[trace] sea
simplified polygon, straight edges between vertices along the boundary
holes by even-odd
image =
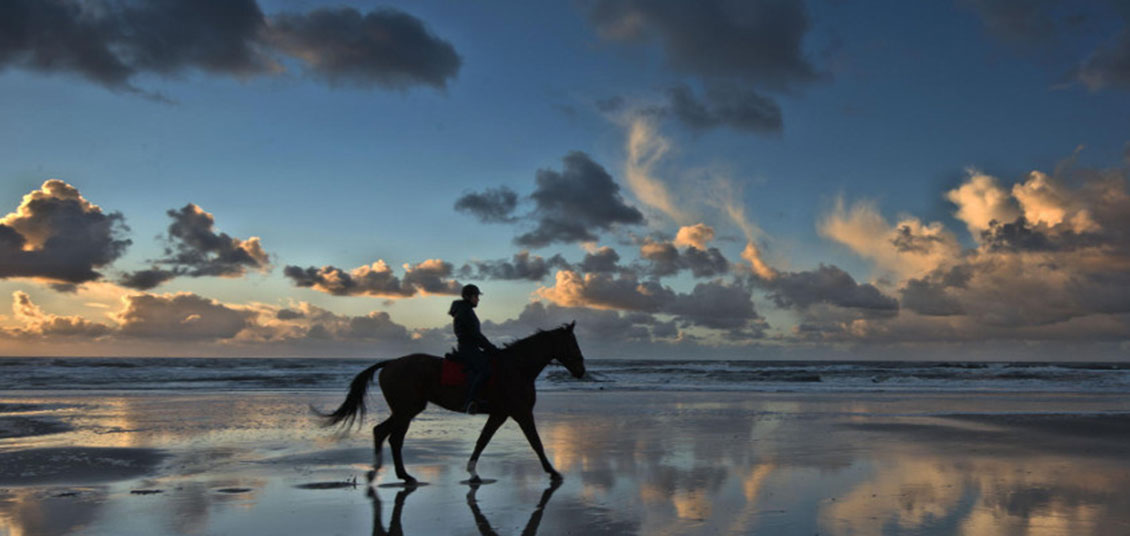
[[[734,361],[622,360],[586,360],[587,373],[583,379],[575,379],[562,367],[552,363],[537,379],[537,389],[548,391],[621,390],[797,392],[1059,392],[1130,393],[1130,363],[968,362],[850,361]],[[88,358],[23,357],[0,359],[0,391],[142,390],[213,391],[250,390],[345,390],[353,376],[376,361],[363,359],[305,358]]]

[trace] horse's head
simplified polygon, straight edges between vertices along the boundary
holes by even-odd
[[[560,332],[557,354],[553,357],[558,360],[576,378],[583,378],[585,371],[584,358],[578,344],[574,333],[575,321],[561,327],[556,331]]]

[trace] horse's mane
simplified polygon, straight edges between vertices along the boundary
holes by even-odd
[[[524,346],[534,342],[540,338],[555,332],[565,330],[568,326],[568,324],[562,324],[560,327],[551,329],[550,330],[538,329],[532,334],[523,338],[503,344],[502,351],[518,349],[515,347]]]

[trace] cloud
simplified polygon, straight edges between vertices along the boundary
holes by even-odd
[[[687,85],[679,85],[668,90],[669,103],[666,109],[659,110],[669,113],[684,124],[692,128],[702,130],[725,126],[738,130],[761,133],[778,133],[784,130],[781,108],[774,100],[751,89],[743,89],[729,85],[724,86],[712,85],[706,91],[704,100],[700,100]]]
[[[825,304],[851,309],[860,309],[884,314],[897,312],[899,304],[896,299],[883,295],[874,285],[857,283],[851,275],[836,266],[821,264],[816,270],[793,272],[779,272],[774,279],[762,283],[770,292],[769,296],[778,306],[805,309],[817,304]]]
[[[701,129],[724,126],[751,132],[776,133],[783,129],[779,104],[758,90],[783,92],[809,85],[824,77],[809,62],[802,49],[802,41],[809,28],[808,17],[802,2],[771,0],[750,1],[722,0],[689,3],[676,0],[648,1],[597,0],[589,4],[588,17],[603,39],[614,42],[640,44],[658,42],[662,48],[667,65],[676,72],[698,79],[705,88],[702,100],[685,84],[678,85],[668,91],[668,103],[650,111],[671,115],[692,128]]]
[[[186,291],[173,294],[142,294],[130,295],[123,298],[124,309],[112,316],[119,324],[117,331],[121,336],[173,340],[231,339],[251,324],[254,312],[236,308]]]
[[[754,309],[751,295],[748,289],[715,281],[697,284],[691,293],[678,293],[653,281],[640,281],[627,273],[617,277],[607,274],[580,274],[566,270],[557,271],[555,286],[538,288],[536,295],[558,306],[572,308],[585,308],[671,315],[685,324],[715,329],[760,331],[761,318]]]
[[[530,196],[537,205],[530,217],[535,221],[536,229],[515,238],[515,243],[525,247],[541,247],[557,242],[596,241],[595,231],[606,231],[616,224],[634,225],[644,223],[643,215],[636,209],[626,204],[619,193],[619,187],[605,169],[583,152],[575,151],[566,155],[563,160],[563,170],[559,172],[548,169],[538,170],[536,177],[537,188]]]
[[[511,223],[518,220],[512,215],[517,206],[517,194],[508,188],[504,186],[497,188],[490,188],[481,193],[470,192],[457,199],[454,205],[456,211],[468,213],[475,216],[483,223]]]
[[[938,221],[926,226],[907,215],[897,227],[888,224],[871,204],[860,204],[848,211],[840,203],[822,226],[822,233],[841,241],[900,277],[890,285],[898,290],[902,309],[896,318],[859,318],[819,325],[821,337],[877,341],[941,340],[950,335],[955,340],[1108,340],[1130,335],[1130,250],[1130,195],[1126,191],[1126,169],[1090,170],[1061,165],[1054,177],[1035,170],[1012,186],[1002,186],[997,179],[973,171],[962,185],[945,194],[957,207],[956,215],[967,227],[977,247],[964,249],[957,245],[955,236]]]
[[[760,336],[762,320],[755,310],[750,292],[743,288],[714,281],[703,283],[698,283],[690,293],[678,295],[663,311],[689,324],[713,329],[730,330],[746,328],[752,325],[757,328],[752,336]]]
[[[64,285],[73,285],[98,280],[103,276],[94,269],[108,265],[121,256],[132,241],[120,236],[129,229],[124,225],[124,216],[117,212],[107,214],[83,197],[76,188],[58,179],[52,179],[43,183],[41,188],[25,195],[16,211],[0,218],[0,258],[4,259],[0,266],[0,278],[19,277],[38,278]]]
[[[618,264],[620,256],[612,247],[604,246],[587,253],[578,267],[582,272],[589,273],[615,273],[624,270]]]
[[[459,271],[461,277],[482,280],[516,280],[541,281],[555,269],[569,266],[562,256],[558,254],[548,259],[532,254],[527,251],[522,251],[513,255],[511,260],[476,261],[463,265]]]
[[[1014,43],[1024,45],[1033,45],[1052,36],[1056,31],[1056,22],[1050,9],[1058,2],[1054,0],[962,0],[961,3],[970,7],[979,15],[988,32],[993,35]]]
[[[90,321],[78,316],[62,316],[45,313],[42,309],[32,302],[29,295],[21,291],[15,291],[13,295],[13,302],[12,309],[16,320],[22,323],[20,327],[0,329],[0,335],[16,338],[98,338],[108,334],[113,330],[110,326]]]
[[[801,42],[809,27],[808,18],[802,3],[782,0],[742,1],[715,0],[690,3],[673,0],[598,0],[590,4],[588,16],[603,38],[613,41],[634,43],[660,41],[668,65],[677,71],[707,78],[732,78],[775,89],[784,89],[813,82],[820,77],[803,53]]]
[[[645,204],[658,210],[677,222],[686,222],[690,217],[678,207],[664,182],[654,176],[654,168],[670,149],[671,145],[669,140],[659,134],[653,122],[644,117],[635,117],[628,126],[627,158],[625,168],[625,175],[628,186],[636,197]]]
[[[347,82],[361,86],[378,86],[401,89],[420,84],[443,89],[459,71],[461,59],[451,44],[432,34],[420,20],[409,14],[390,8],[383,8],[364,14],[351,7],[317,9],[308,13],[283,13],[272,17],[267,41],[280,51],[301,60],[314,72],[333,83]]]
[[[675,246],[693,247],[699,250],[706,250],[709,242],[713,240],[715,236],[715,232],[713,228],[703,223],[698,223],[693,225],[680,227],[676,234],[674,242]]]
[[[169,268],[152,267],[148,269],[125,274],[119,282],[124,286],[140,290],[147,290],[178,276],[200,277],[205,276],[236,277],[244,275],[248,269],[266,271],[270,269],[269,256],[263,249],[258,236],[242,240],[214,230],[214,216],[194,204],[190,203],[178,210],[170,209],[166,214],[174,220],[167,229],[165,257],[152,261]]]
[[[655,282],[648,281],[640,282],[632,275],[623,275],[616,277],[606,273],[596,273],[580,274],[571,270],[559,270],[555,276],[555,284],[551,287],[542,287],[535,291],[537,295],[558,305],[566,307],[588,307],[600,309],[611,309],[648,312],[658,312],[675,297],[674,291]]]
[[[725,274],[729,268],[729,263],[717,248],[712,247],[704,250],[693,247],[687,247],[681,253],[673,242],[659,242],[648,239],[640,246],[640,257],[650,262],[650,268],[647,272],[656,277],[664,277],[674,275],[683,270],[691,270],[693,277],[713,277]]]
[[[456,75],[462,62],[451,45],[430,33],[421,21],[408,14],[388,8],[363,14],[351,8],[321,9],[306,13],[284,13],[268,19],[255,0],[167,0],[156,2],[109,0],[103,2],[15,0],[0,5],[0,34],[7,38],[0,42],[0,68],[9,66],[46,73],[73,73],[112,90],[146,93],[133,84],[135,77],[145,74],[176,76],[192,70],[242,79],[258,75],[274,75],[286,71],[278,57],[291,57],[303,63],[310,71],[332,83],[349,82],[360,85],[400,88],[421,84],[441,88]]]
[[[412,287],[425,294],[442,295],[460,295],[463,284],[449,278],[453,275],[454,269],[452,264],[438,259],[429,259],[416,264],[403,264],[405,274],[403,280],[405,287]]]
[[[879,269],[900,278],[919,277],[960,256],[962,249],[956,236],[950,232],[939,222],[924,223],[917,218],[906,216],[893,225],[887,222],[873,202],[860,201],[847,208],[842,198],[837,198],[833,209],[822,217],[817,225],[818,232],[823,236],[844,244],[856,253],[875,262]]]
[[[334,266],[312,267],[286,266],[283,274],[292,280],[295,286],[313,289],[336,296],[368,296],[390,298],[405,298],[414,296],[418,293],[449,295],[459,294],[462,285],[451,278],[454,271],[453,265],[439,259],[430,259],[420,263],[402,265],[405,272],[403,279],[396,276],[388,265],[382,260],[356,268],[348,272]]]

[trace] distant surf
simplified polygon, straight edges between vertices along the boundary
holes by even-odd
[[[816,392],[889,391],[1130,392],[1130,363],[904,362],[781,361],[588,360],[586,378],[576,381],[562,367],[550,366],[538,380],[538,390],[626,390]],[[341,390],[356,373],[376,360],[315,358],[30,358],[0,358],[0,390]]]

